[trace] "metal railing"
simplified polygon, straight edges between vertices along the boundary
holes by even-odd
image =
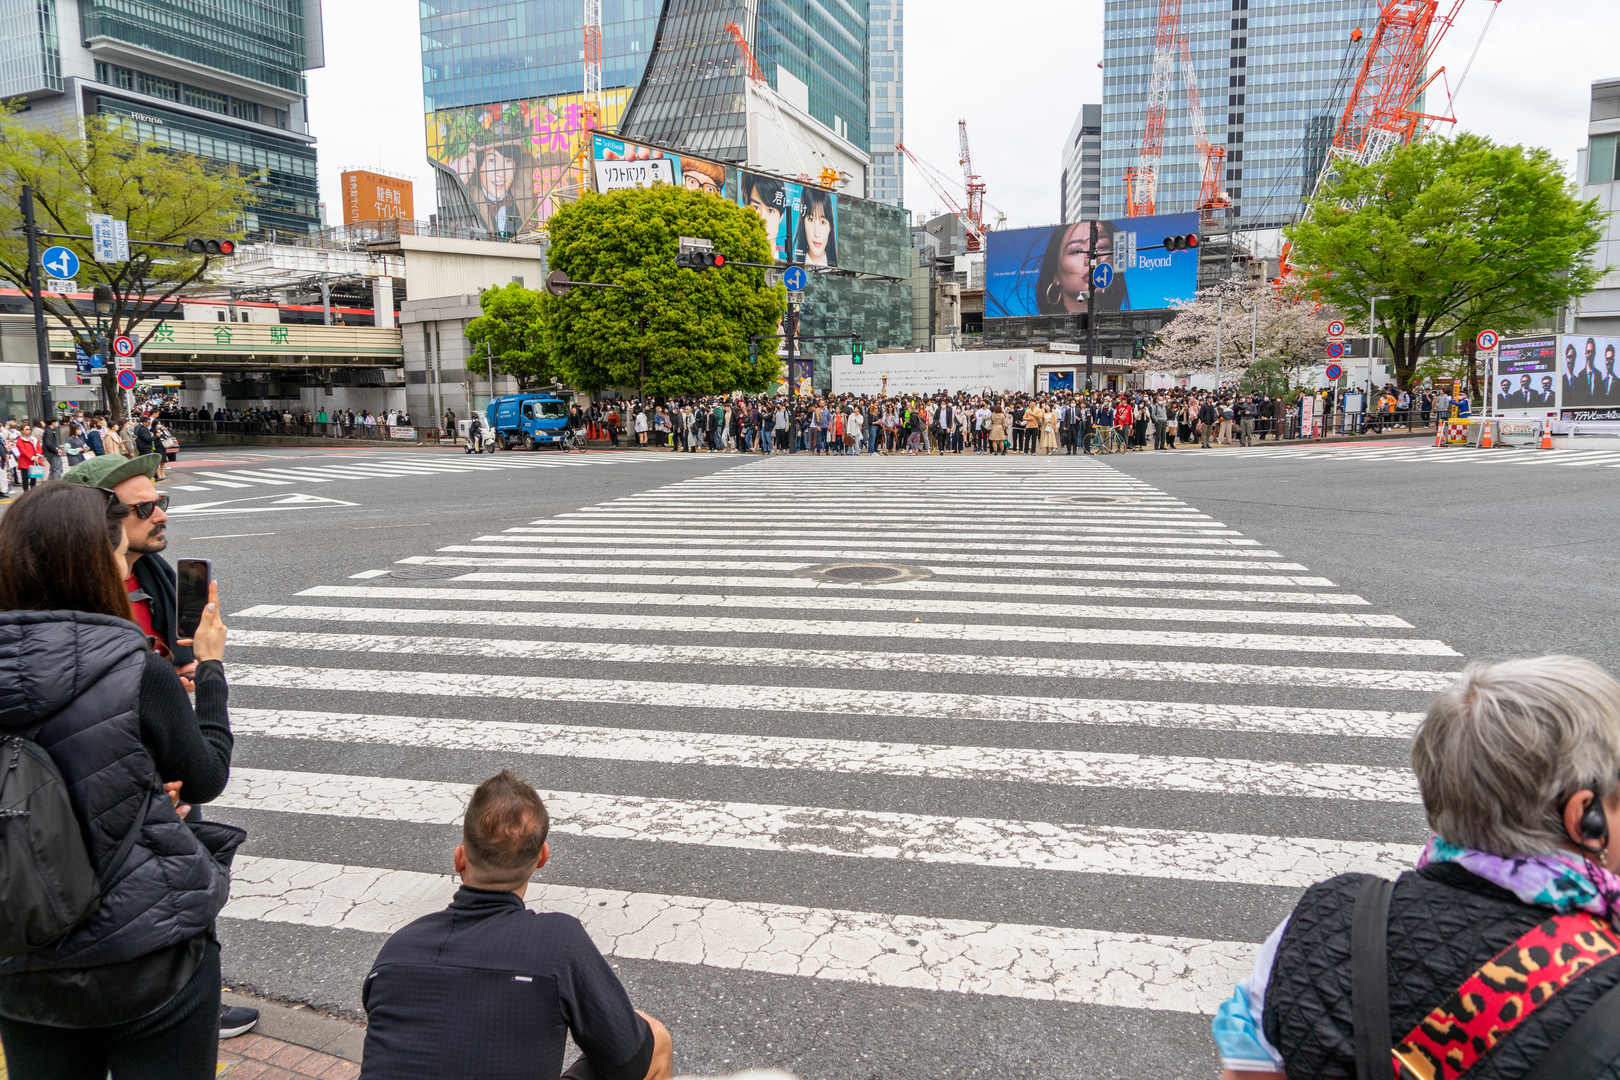
[[[366,425],[357,419],[355,423],[304,421],[265,417],[238,421],[221,421],[197,419],[162,419],[162,423],[180,440],[218,438],[226,441],[256,437],[297,437],[338,441],[368,440],[410,443],[439,443],[444,435],[437,427],[413,427],[413,438],[406,439],[391,437],[387,424]]]

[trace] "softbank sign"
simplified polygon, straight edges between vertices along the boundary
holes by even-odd
[[[1175,302],[1191,300],[1196,293],[1198,250],[1164,251],[1164,237],[1198,233],[1198,214],[1187,213],[991,232],[986,235],[986,318],[1081,314],[1091,309],[1102,311],[1169,309]],[[1113,270],[1107,288],[1092,289],[1092,273],[1097,264],[1107,262]]]

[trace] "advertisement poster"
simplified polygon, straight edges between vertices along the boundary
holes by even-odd
[[[366,170],[349,170],[340,174],[344,225],[352,225],[359,222],[395,219],[410,219],[414,217],[413,184],[408,180]]]
[[[987,233],[985,317],[1005,317],[1072,314],[1086,311],[1093,266],[1106,261],[1113,272],[1108,287],[1095,290],[1097,311],[1162,309],[1193,298],[1197,287],[1198,250],[1163,251],[1164,238],[1198,233],[1198,214],[1189,213],[1097,222],[1096,252],[1090,252],[1091,222]]]
[[[998,393],[1031,393],[1035,390],[1034,350],[973,350],[941,353],[899,353],[867,354],[863,365],[855,366],[849,353],[831,356],[831,392],[873,396],[883,394],[932,395],[939,392]]]
[[[1494,383],[1492,389],[1494,416],[1544,416],[1550,412],[1556,412],[1559,406],[1557,372],[1558,340],[1553,334],[1537,337],[1505,340],[1500,343]]]
[[[584,132],[584,94],[579,93],[435,111],[426,117],[428,158],[454,176],[473,218],[494,236],[508,238],[530,231],[549,218],[580,177],[574,164]],[[604,125],[614,125],[620,121],[632,91],[622,88],[604,91]]]
[[[839,266],[837,254],[837,194],[823,189],[740,170],[738,174],[738,204],[752,209],[764,220],[776,261],[808,266],[834,267]]]
[[[1620,347],[1620,338],[1566,335],[1561,337],[1563,366],[1558,383],[1560,394],[1560,416],[1564,419],[1590,421],[1620,421],[1620,376],[1615,370],[1617,351]]]
[[[725,197],[726,167],[722,164],[604,135],[593,135],[592,153],[594,162],[595,189],[600,192],[625,188],[650,186],[655,183],[681,184],[690,189]]]

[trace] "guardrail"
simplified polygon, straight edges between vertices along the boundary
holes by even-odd
[[[441,429],[379,425],[366,426],[362,422],[349,425],[336,422],[285,422],[279,419],[230,421],[166,419],[161,421],[183,444],[188,440],[203,442],[242,442],[257,438],[296,438],[325,440],[334,442],[367,441],[433,445],[446,441]]]

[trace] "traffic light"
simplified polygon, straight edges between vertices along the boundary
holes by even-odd
[[[863,344],[859,337],[853,338],[852,349],[852,365],[860,365],[863,363]]]
[[[710,251],[689,251],[678,253],[676,263],[677,267],[700,271],[723,266],[726,260],[724,256],[716,252]]]
[[[189,238],[186,244],[186,250],[193,254],[216,255],[233,255],[235,246],[234,241],[226,239],[200,238]]]
[[[1199,242],[1198,234],[1177,235],[1164,237],[1163,246],[1166,251],[1175,251],[1197,249]]]
[[[756,366],[758,362],[758,338],[751,338],[749,345],[749,363]]]

